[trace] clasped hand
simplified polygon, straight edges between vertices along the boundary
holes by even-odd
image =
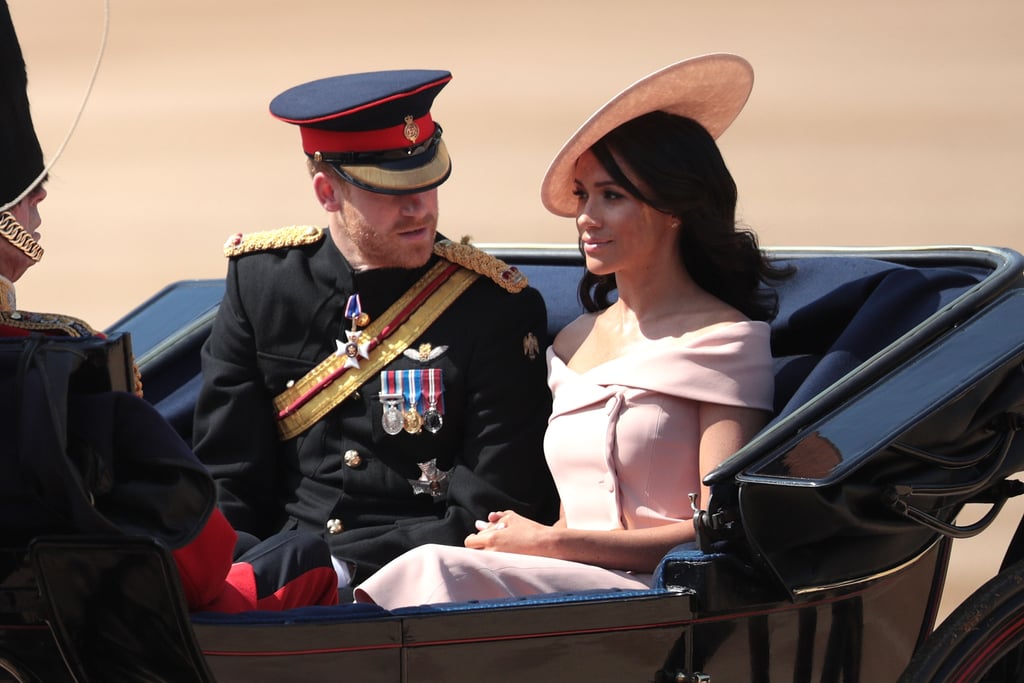
[[[554,532],[553,528],[536,522],[511,511],[490,512],[485,520],[476,521],[478,532],[468,536],[464,542],[466,547],[476,549],[545,556],[550,555],[550,536]]]

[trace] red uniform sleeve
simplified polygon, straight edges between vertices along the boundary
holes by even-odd
[[[237,535],[219,509],[214,509],[200,533],[187,545],[172,552],[179,574],[189,609],[193,611],[199,610],[216,601],[224,589],[226,579],[231,568]],[[255,585],[253,584],[253,602],[255,602]]]

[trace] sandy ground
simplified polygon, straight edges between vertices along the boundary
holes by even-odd
[[[108,15],[103,0],[9,0],[28,63],[31,101],[45,152],[53,157],[76,117],[96,62],[106,17],[109,33],[95,85],[76,130],[53,169],[43,210],[46,260],[18,283],[21,308],[73,313],[103,328],[172,280],[223,276],[222,242],[231,233],[322,221],[306,180],[296,129],[271,119],[266,106],[276,93],[299,82],[346,72],[413,67],[450,69],[455,78],[437,99],[433,114],[443,125],[456,170],[442,190],[442,229],[450,236],[470,235],[478,242],[573,242],[572,223],[545,213],[538,200],[539,182],[554,152],[584,118],[627,83],[674,61],[705,52],[733,51],[751,60],[757,75],[751,102],[720,143],[740,189],[742,220],[756,230],[765,246],[832,245],[988,244],[1024,249],[1020,228],[1024,103],[1024,4],[1016,0],[921,0],[844,3],[738,0],[724,4],[662,0],[492,3],[449,0],[351,3],[321,0],[110,0]],[[996,528],[972,541],[958,541],[943,614],[998,565],[999,552],[1024,507],[1014,504]]]

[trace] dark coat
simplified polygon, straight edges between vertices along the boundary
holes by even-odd
[[[524,353],[525,337],[546,338],[546,311],[540,294],[531,288],[512,295],[482,275],[409,348],[425,343],[448,349],[426,364],[402,355],[386,369],[441,368],[444,388],[444,423],[439,432],[389,435],[383,431],[379,373],[307,431],[283,443],[277,436],[272,398],[336,350],[350,324],[344,316],[348,295],[358,291],[363,309],[374,321],[427,270],[380,269],[355,273],[328,237],[312,244],[261,250],[233,257],[229,264],[225,297],[202,355],[203,384],[195,415],[195,450],[217,481],[220,506],[234,527],[262,538],[285,529],[311,529],[325,534],[335,557],[356,564],[355,584],[401,553],[426,542],[459,545],[489,511],[510,509],[548,523],[557,517],[557,497],[542,454],[542,439],[551,407],[543,353]],[[447,491],[441,496],[415,492],[411,482],[421,475],[417,464],[433,459],[448,473]]]

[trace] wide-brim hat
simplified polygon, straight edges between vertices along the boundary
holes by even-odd
[[[557,215],[571,217],[576,216],[577,200],[573,193],[575,164],[580,156],[607,134],[622,124],[647,113],[661,111],[690,118],[700,123],[715,140],[727,129],[745,105],[753,86],[753,69],[747,61],[738,55],[726,53],[715,53],[690,58],[663,68],[635,82],[615,96],[593,114],[566,142],[550,164],[541,185],[541,200],[546,209]]]
[[[449,71],[416,69],[357,73],[316,80],[285,90],[271,101],[270,110],[273,116],[299,127],[304,152],[312,159],[330,164],[343,179],[363,189],[383,194],[407,194],[425,191],[443,183],[451,174],[451,160],[443,140],[441,126],[433,120],[430,110],[435,96],[452,79]]]

